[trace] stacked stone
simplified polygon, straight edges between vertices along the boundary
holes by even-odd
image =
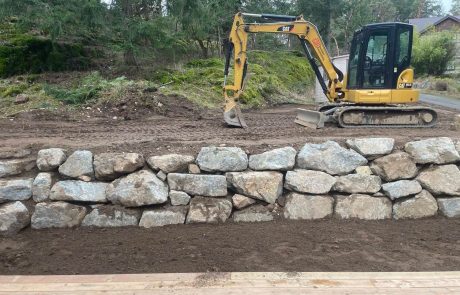
[[[36,159],[30,157],[30,152],[16,152],[0,156],[0,225],[0,233],[14,233],[29,225],[34,229],[84,226],[107,227],[130,226],[153,227],[175,224],[239,222],[269,221],[279,218],[298,220],[312,220],[332,217],[342,219],[358,218],[366,220],[420,218],[441,214],[449,218],[460,217],[460,143],[448,138],[435,138],[409,142],[400,150],[394,150],[394,140],[390,138],[359,138],[346,140],[346,148],[333,141],[317,144],[305,144],[298,153],[293,147],[279,148],[251,156],[238,147],[203,147],[197,156],[172,154],[145,158],[139,153],[105,153],[93,155],[91,151],[79,150],[72,153],[56,148],[40,150]],[[35,173],[36,177],[24,177],[29,173]],[[30,171],[35,165],[39,172]]]

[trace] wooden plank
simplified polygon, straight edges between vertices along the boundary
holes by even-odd
[[[418,273],[201,273],[171,274],[136,274],[102,275],[50,276],[0,276],[0,294],[125,294],[225,294],[240,294],[244,292],[250,294],[386,294],[402,294],[406,295],[419,294],[460,294],[460,272],[420,272]]]

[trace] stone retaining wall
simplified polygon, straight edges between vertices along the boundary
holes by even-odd
[[[331,140],[320,144],[305,144],[298,152],[292,147],[281,148],[250,156],[239,147],[203,147],[197,156],[175,154],[145,157],[136,153],[105,153],[93,155],[92,151],[80,150],[70,153],[61,148],[41,149],[35,157],[23,150],[0,154],[0,233],[15,233],[30,225],[34,229],[86,226],[105,227],[128,226],[154,227],[173,224],[271,221],[280,218],[290,219],[353,218],[368,220],[418,218],[440,215],[451,218],[460,217],[460,143],[448,138],[433,138],[407,143],[402,150],[394,150],[394,140],[390,138],[363,138],[346,140],[346,148]]]

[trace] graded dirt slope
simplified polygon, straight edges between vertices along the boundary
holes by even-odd
[[[160,114],[154,111],[138,110],[133,107],[111,109],[100,113],[96,110],[80,110],[73,112],[60,113],[45,111],[37,111],[21,114],[12,119],[0,119],[0,148],[28,146],[37,149],[44,147],[66,147],[70,149],[87,148],[96,151],[136,151],[154,154],[161,154],[173,152],[184,152],[193,153],[198,152],[199,148],[206,145],[234,145],[244,147],[251,153],[277,146],[291,145],[299,147],[306,142],[320,142],[330,139],[341,142],[350,137],[373,136],[386,136],[395,138],[397,146],[412,139],[441,136],[460,138],[459,132],[451,129],[453,117],[457,110],[436,108],[439,113],[439,124],[434,128],[423,129],[407,128],[386,128],[370,129],[364,128],[344,129],[331,125],[319,130],[308,129],[294,123],[297,105],[287,105],[258,110],[245,111],[244,115],[248,124],[248,129],[227,128],[223,123],[222,115],[219,110],[210,111],[198,109],[190,104],[185,104],[180,100],[176,99]]]
[[[54,230],[26,230],[15,236],[7,238],[0,238],[0,275],[27,274],[85,274],[118,273],[195,272],[221,271],[225,272],[242,271],[302,271],[306,272],[317,271],[451,271],[458,270],[460,263],[460,220],[437,217],[432,219],[396,221],[389,220],[368,222],[364,221],[325,220],[317,221],[282,221],[238,224],[170,226],[149,229],[133,228],[91,229],[86,228]]]

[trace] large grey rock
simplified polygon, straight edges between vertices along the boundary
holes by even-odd
[[[144,158],[141,154],[135,153],[103,153],[94,156],[94,164],[95,178],[102,180],[113,180],[123,175],[136,171],[144,166]]]
[[[3,147],[5,148],[0,148],[0,159],[12,159],[23,158],[31,155],[32,151],[29,149],[9,147]]]
[[[32,192],[33,200],[36,202],[42,202],[48,200],[50,195],[51,188],[53,184],[54,178],[53,174],[48,172],[40,172],[35,178],[32,185]]]
[[[236,194],[232,197],[232,201],[233,205],[236,209],[242,209],[247,207],[257,202],[256,201],[256,200],[252,198],[247,197],[243,195],[237,194]]]
[[[158,156],[152,156],[147,159],[148,164],[152,169],[156,171],[160,170],[165,173],[182,172],[186,172],[189,164],[192,164],[195,160],[194,156],[189,155],[171,154],[166,155]]]
[[[14,201],[27,200],[32,197],[32,188],[33,178],[28,178],[26,179],[4,180],[0,180],[0,203],[8,201]]]
[[[452,198],[437,198],[439,210],[445,216],[451,218],[459,218],[460,216],[460,197],[456,197]]]
[[[274,214],[264,206],[262,205],[256,205],[239,211],[235,211],[233,214],[233,220],[236,222],[261,222],[270,221],[274,220]]]
[[[345,219],[355,218],[359,219],[370,220],[377,220],[391,218],[392,210],[392,203],[388,198],[384,197],[373,197],[368,195],[358,194],[353,194],[349,196],[337,196],[336,199],[335,215],[340,218]]]
[[[436,195],[443,195],[460,196],[460,171],[458,167],[452,164],[450,165],[434,166],[422,171],[416,179],[419,181],[423,188],[427,189],[427,190]]]
[[[371,159],[391,153],[394,147],[395,140],[392,138],[357,138],[353,139],[348,139],[346,142],[348,147],[351,148],[359,153],[364,156]]]
[[[231,172],[226,174],[228,183],[240,194],[260,200],[264,201],[271,204],[275,203],[277,198],[282,195],[283,185],[283,174],[276,172]]]
[[[297,169],[294,171],[287,171],[286,178],[284,186],[287,190],[296,191],[301,193],[320,194],[327,194],[331,189],[336,182],[336,178],[324,172],[318,171]]]
[[[424,190],[414,197],[395,203],[393,207],[393,217],[396,219],[413,219],[427,217],[436,215],[438,210],[438,206],[436,200],[428,191]]]
[[[58,169],[60,174],[66,177],[79,179],[81,180],[88,181],[94,178],[93,159],[93,155],[91,151],[82,150],[78,150],[68,157],[67,159]]]
[[[171,190],[169,193],[170,201],[171,201],[171,205],[175,206],[186,205],[190,202],[191,197],[186,193],[184,192]]]
[[[295,193],[290,193],[286,198],[283,215],[287,219],[305,219],[305,220],[325,218],[332,215],[333,211],[334,199],[329,196],[306,195]]]
[[[201,170],[209,172],[218,172],[241,171],[248,169],[248,157],[246,153],[240,148],[236,147],[216,147],[212,146],[210,147],[203,147],[200,151],[197,157],[196,162],[199,166]]]
[[[108,185],[107,183],[97,182],[87,182],[75,180],[66,180],[64,181],[59,181],[51,188],[50,197],[51,200],[62,201],[69,201],[92,202],[98,202],[103,203],[107,202],[106,190]]]
[[[168,183],[171,190],[183,191],[193,196],[203,196],[212,197],[227,196],[227,186],[226,177],[222,175],[204,175],[186,174],[170,173],[168,176]]]
[[[136,226],[139,224],[139,220],[141,215],[140,211],[136,209],[132,209],[124,208],[119,206],[107,205],[99,205],[94,208],[90,213],[86,215],[82,222],[82,226],[105,227],[113,227]]]
[[[324,171],[325,172],[332,175],[343,175],[351,172],[359,166],[365,165],[368,160],[354,150],[350,150],[342,147],[337,143],[332,141],[328,141],[321,144],[307,144],[302,148],[297,157],[297,167],[305,169]]]
[[[276,149],[262,153],[263,154],[251,155],[249,158],[249,168],[253,170],[275,170],[284,171],[291,170],[295,165],[295,161],[297,152],[294,148],[290,147],[286,147],[282,148]]]
[[[177,224],[184,224],[187,214],[188,208],[184,206],[177,206],[175,207],[171,207],[159,209],[150,210],[146,210],[143,212],[142,217],[140,221],[139,226],[146,228],[156,227],[161,226]]]
[[[87,209],[85,207],[71,204],[64,202],[54,202],[52,203],[39,203],[35,206],[35,210],[32,216],[31,220],[31,224],[32,228],[36,229],[51,228],[62,228],[75,227],[80,225],[82,221],[86,214]]]
[[[30,215],[28,210],[25,205],[18,201],[1,205],[0,206],[0,234],[11,234],[16,233],[30,224]]]
[[[410,142],[405,145],[405,151],[409,153],[414,159],[416,163],[423,164],[433,163],[438,164],[442,164],[453,163],[460,160],[460,156],[458,152],[455,147],[453,140],[447,137],[440,137],[438,138],[434,138],[426,139],[418,141]]]
[[[54,170],[64,163],[66,159],[66,150],[59,148],[52,148],[48,149],[43,149],[38,152],[36,163],[39,170],[42,171],[50,171]]]
[[[333,190],[340,192],[351,193],[367,193],[371,194],[376,193],[381,190],[381,181],[380,177],[375,175],[357,174],[350,174],[348,175],[336,177],[336,182],[333,188]]]
[[[36,161],[35,158],[27,158],[25,159],[20,159],[4,160],[0,161],[0,178],[5,177],[7,177],[19,175],[25,172],[32,170],[35,166]]]
[[[394,182],[386,183],[382,185],[383,192],[384,192],[386,196],[393,200],[404,197],[417,194],[421,192],[422,191],[422,187],[418,181],[414,180],[402,180]]]
[[[150,171],[142,170],[118,179],[109,184],[107,188],[107,199],[113,203],[129,207],[134,207],[148,205],[167,203],[169,190],[167,185],[155,176],[155,174]]]
[[[398,152],[377,159],[372,162],[370,167],[373,173],[380,176],[382,178],[387,181],[393,181],[403,179],[408,179],[412,178],[416,176],[418,172],[417,166],[409,154],[402,152]]]
[[[456,218],[460,217],[460,197],[452,197],[450,198],[437,198],[438,206],[441,213],[445,216],[451,218]]]
[[[231,214],[232,210],[232,203],[226,199],[221,199],[201,197],[196,197],[191,200],[190,205],[189,212],[186,219],[186,223],[223,223],[228,219]]]

